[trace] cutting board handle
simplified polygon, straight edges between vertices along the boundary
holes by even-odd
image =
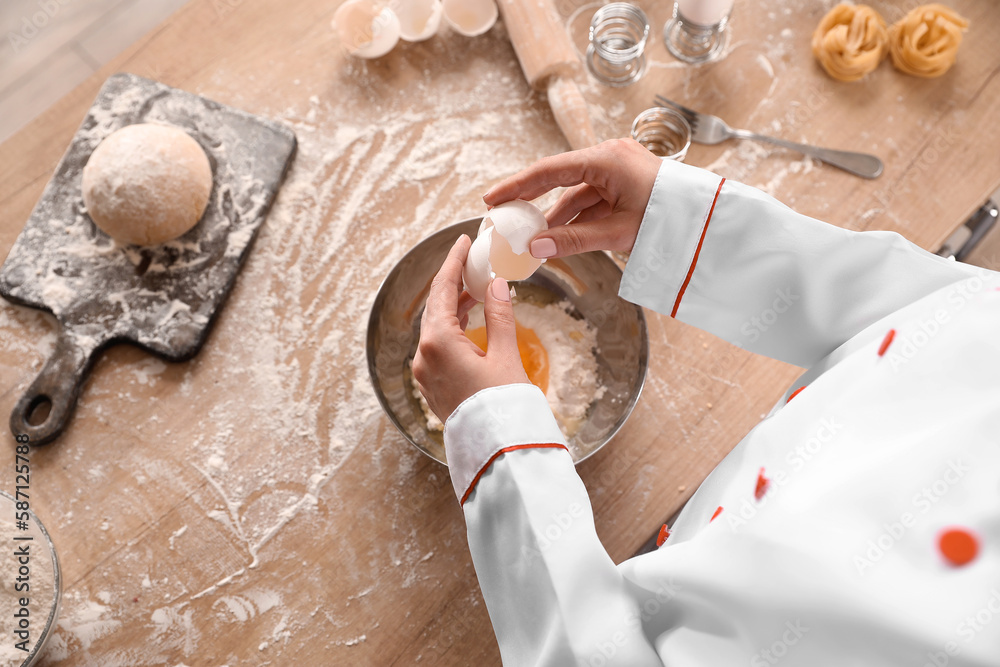
[[[41,372],[15,406],[10,418],[11,432],[16,436],[27,434],[29,445],[42,445],[50,442],[60,435],[68,423],[75,408],[80,390],[92,363],[94,349],[82,346],[78,338],[66,332],[61,332],[54,351]],[[45,416],[46,406],[49,412]]]

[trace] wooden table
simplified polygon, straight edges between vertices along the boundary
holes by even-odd
[[[491,665],[500,659],[467,550],[463,520],[445,469],[408,446],[375,403],[365,371],[363,343],[369,304],[382,277],[405,250],[434,229],[483,211],[479,196],[495,181],[542,156],[565,149],[544,100],[526,87],[501,25],[476,40],[445,32],[424,44],[404,45],[377,62],[348,61],[339,53],[328,25],[335,6],[303,0],[196,0],[152,32],[0,147],[0,257],[10,248],[103,80],[114,71],[131,71],[290,124],[301,142],[295,165],[204,351],[190,363],[166,365],[129,346],[108,350],[97,363],[67,434],[32,455],[31,500],[58,544],[65,576],[62,618],[43,664],[88,665]],[[734,124],[829,146],[877,152],[887,163],[884,176],[871,182],[749,143],[692,148],[687,161],[764,188],[799,210],[848,228],[896,230],[932,250],[1000,184],[1000,58],[993,27],[1000,24],[1000,6],[991,0],[956,0],[952,3],[973,22],[954,71],[930,82],[901,75],[886,63],[863,83],[843,84],[827,79],[809,56],[809,37],[824,4],[802,0],[738,1],[730,53],[722,62],[698,68],[682,66],[667,55],[659,37],[669,4],[646,2],[653,25],[648,76],[632,89],[585,88],[601,137],[621,136],[656,91],[721,115]],[[630,556],[770,407],[799,370],[741,351],[678,322],[649,313],[652,365],[644,393],[629,423],[611,444],[579,467],[593,500],[599,534],[616,562]],[[0,426],[51,350],[54,328],[49,317],[3,303],[0,307]],[[591,12],[568,0],[559,7],[581,46]],[[12,446],[8,446],[1,489],[13,489]],[[892,22],[902,11],[881,0],[873,3]]]

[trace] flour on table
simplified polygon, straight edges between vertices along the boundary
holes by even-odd
[[[92,664],[158,664],[196,664],[222,633],[252,636],[252,653],[218,657],[217,664],[284,664],[309,641],[331,646],[331,665],[374,648],[386,630],[364,619],[363,611],[399,586],[418,586],[434,563],[453,556],[443,551],[424,561],[429,549],[412,533],[374,545],[371,554],[341,552],[334,578],[371,592],[361,599],[330,599],[330,571],[311,559],[294,562],[294,578],[277,580],[274,571],[289,571],[288,539],[303,532],[339,551],[345,540],[338,513],[326,510],[337,497],[341,465],[355,457],[371,457],[369,473],[401,508],[423,457],[392,429],[370,385],[364,352],[369,311],[382,279],[408,250],[431,233],[485,211],[480,195],[496,182],[544,156],[566,150],[544,98],[529,89],[504,32],[498,29],[473,41],[444,34],[435,40],[444,51],[442,65],[401,90],[377,63],[344,62],[334,73],[329,62],[304,64],[298,101],[289,105],[278,73],[262,84],[227,62],[192,92],[284,122],[299,139],[297,155],[205,347],[195,360],[182,364],[146,364],[138,352],[116,349],[113,362],[99,361],[78,404],[75,425],[120,422],[120,406],[149,405],[128,429],[141,445],[121,450],[113,465],[102,466],[85,487],[65,491],[61,503],[46,505],[46,520],[60,544],[93,538],[113,556],[115,577],[95,571],[64,595],[60,621],[46,649],[45,660]],[[52,316],[0,301],[0,374],[23,392],[56,343]],[[66,252],[84,258],[121,252],[110,240],[95,242],[86,232],[90,222],[69,227]],[[92,437],[60,441],[60,461],[89,467],[96,451]],[[93,489],[108,488],[119,468],[131,472],[97,512]],[[197,262],[203,253],[179,240],[167,243],[184,262]],[[170,498],[178,510],[164,517],[160,506],[136,501],[147,496]],[[136,526],[170,521],[153,540]],[[212,545],[202,560],[181,559],[200,544]],[[281,593],[273,605],[251,595],[263,590]],[[40,277],[57,293],[63,277]],[[243,92],[274,85],[273,97]],[[98,531],[105,516],[127,517]],[[146,274],[173,270],[153,261]],[[127,111],[136,101],[121,98],[114,106]],[[129,647],[118,652],[119,637],[128,635]],[[433,101],[414,105],[416,93]],[[432,471],[434,485],[448,477]],[[169,419],[180,408],[188,419]],[[96,595],[110,592],[110,604]],[[250,184],[235,183],[234,194]]]

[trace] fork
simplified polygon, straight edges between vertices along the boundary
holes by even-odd
[[[730,138],[749,139],[766,142],[796,151],[858,176],[871,179],[879,176],[883,170],[883,163],[878,157],[869,154],[829,149],[792,142],[743,130],[730,128],[720,117],[695,111],[657,94],[656,103],[674,108],[683,115],[692,128],[692,141],[705,144],[717,144]]]

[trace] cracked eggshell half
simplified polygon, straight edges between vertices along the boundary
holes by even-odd
[[[382,7],[380,3],[369,0],[347,0],[336,11],[331,25],[338,36],[343,47],[350,55],[367,59],[379,58],[387,54],[399,42],[401,31],[399,17],[388,7]]]
[[[436,34],[440,25],[443,11],[441,2],[437,0],[408,0],[397,5],[395,11],[398,17],[401,28],[400,36],[404,41],[413,42],[425,41]]]
[[[515,200],[494,207],[483,219],[477,237],[470,248],[463,273],[465,288],[477,301],[484,301],[486,290],[493,279],[498,276],[510,281],[523,280],[533,274],[543,261],[530,256],[529,244],[536,235],[548,229],[547,221],[541,211],[530,203],[520,200]]]
[[[483,34],[491,29],[499,17],[499,11],[495,0],[442,0],[444,19],[450,27],[464,36],[473,37]]]

